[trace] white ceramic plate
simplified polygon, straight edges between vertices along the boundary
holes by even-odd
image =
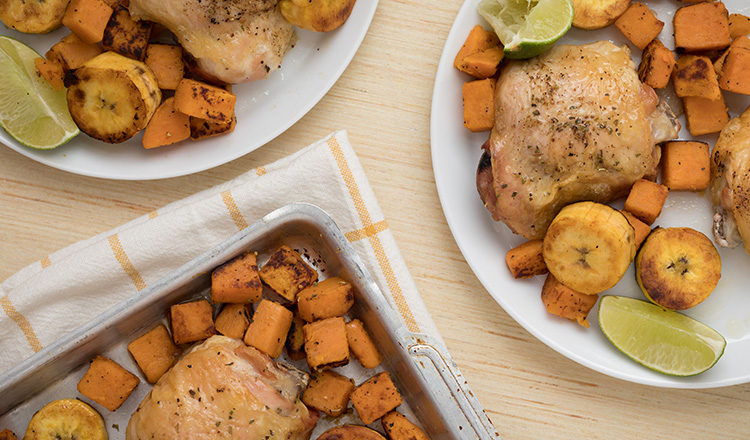
[[[481,146],[489,133],[472,133],[463,127],[461,85],[472,78],[454,69],[451,63],[471,28],[476,24],[491,29],[476,11],[477,0],[467,0],[459,12],[445,45],[436,76],[431,115],[431,145],[434,173],[439,196],[450,228],[462,253],[481,283],[506,312],[531,333],[550,347],[574,361],[608,375],[628,381],[657,386],[679,388],[705,388],[726,386],[750,381],[750,294],[750,259],[741,248],[721,251],[723,265],[722,278],[715,292],[705,301],[685,313],[718,330],[728,342],[724,355],[714,367],[705,373],[689,378],[677,378],[656,373],[630,360],[611,345],[601,332],[596,319],[598,308],[591,310],[589,329],[547,313],[540,298],[543,277],[527,280],[514,280],[505,265],[505,252],[525,239],[513,234],[504,224],[494,222],[480,200],[475,185],[475,173],[481,153]],[[674,191],[669,196],[662,214],[655,224],[662,226],[688,226],[699,230],[711,237],[712,209],[708,195]],[[577,44],[607,39],[619,44],[628,43],[615,27],[589,32],[572,29],[561,42]],[[674,11],[681,4],[674,2],[652,2],[650,6],[666,24],[659,37],[669,47],[673,47],[671,22]],[[635,281],[632,266],[621,282],[605,294],[613,294],[644,298]],[[732,116],[737,116],[750,102],[746,97],[733,96],[726,99]],[[750,13],[750,7],[742,0],[723,0],[730,12]],[[639,63],[641,51],[631,45],[634,60]],[[701,138],[714,145],[716,135]],[[690,138],[689,132],[683,128],[681,138]]]
[[[174,145],[147,150],[141,146],[141,134],[121,144],[112,145],[97,141],[82,133],[67,144],[50,151],[38,151],[21,145],[0,128],[0,142],[28,157],[52,167],[87,176],[126,180],[148,180],[186,175],[212,168],[236,159],[262,146],[282,133],[304,116],[331,88],[347,67],[365,36],[377,7],[378,0],[364,0],[357,2],[348,20],[339,28],[328,33],[317,33],[297,29],[298,41],[284,58],[282,68],[272,73],[268,79],[234,86],[233,90],[238,96],[236,111],[238,122],[234,133],[198,141],[184,141]],[[28,35],[11,30],[0,23],[0,35],[9,35],[30,45],[42,55],[68,31],[64,28],[47,35]]]

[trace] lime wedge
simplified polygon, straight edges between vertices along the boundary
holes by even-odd
[[[492,27],[503,44],[505,56],[512,59],[525,59],[541,54],[550,48],[570,29],[574,15],[573,6],[571,0],[482,0],[477,7],[477,11]]]
[[[68,110],[65,91],[57,91],[43,78],[37,72],[34,60],[40,56],[37,52],[15,39],[5,36],[0,36],[0,98],[0,126],[19,142],[27,146],[38,149],[51,149],[63,144],[80,132],[71,117]]]
[[[726,341],[718,332],[694,319],[680,313],[666,310],[649,302],[627,297],[609,295],[601,297],[598,318],[601,329],[608,339],[623,353],[645,366],[661,373],[676,376],[692,376],[710,369],[722,355],[726,346]]]

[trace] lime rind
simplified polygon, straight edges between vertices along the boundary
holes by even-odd
[[[52,149],[67,142],[78,134],[79,130],[72,119],[68,110],[65,90],[57,91],[43,78],[37,72],[34,60],[40,56],[37,52],[19,41],[7,36],[0,36],[0,75],[3,79],[0,83],[0,126],[11,136],[23,145],[37,149]]]
[[[627,297],[608,295],[603,297],[600,302],[598,320],[603,333],[618,350],[644,366],[661,373],[674,376],[692,376],[705,372],[716,364],[723,354],[726,346],[726,341],[720,333],[708,326],[694,319],[680,313],[666,310],[649,302]]]

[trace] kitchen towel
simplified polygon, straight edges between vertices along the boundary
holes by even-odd
[[[102,234],[66,247],[19,271],[0,285],[0,373],[4,372],[92,318],[141,291],[165,275],[230,237],[277,208],[293,202],[311,203],[325,210],[345,234],[381,289],[412,332],[426,334],[440,340],[439,334],[421,298],[345,131],[337,131],[323,139],[271,164],[251,170],[232,180],[172,203]]]

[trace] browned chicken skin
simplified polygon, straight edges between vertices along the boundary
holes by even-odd
[[[570,203],[584,200],[608,202],[625,195],[634,182],[643,177],[655,177],[660,157],[658,143],[676,137],[678,129],[673,115],[659,101],[653,89],[640,83],[628,50],[606,41],[580,46],[558,45],[542,56],[524,61],[511,61],[504,69],[497,83],[495,99],[495,124],[477,172],[477,187],[484,203],[496,221],[503,221],[514,232],[530,239],[543,237],[552,219],[562,207]]]

